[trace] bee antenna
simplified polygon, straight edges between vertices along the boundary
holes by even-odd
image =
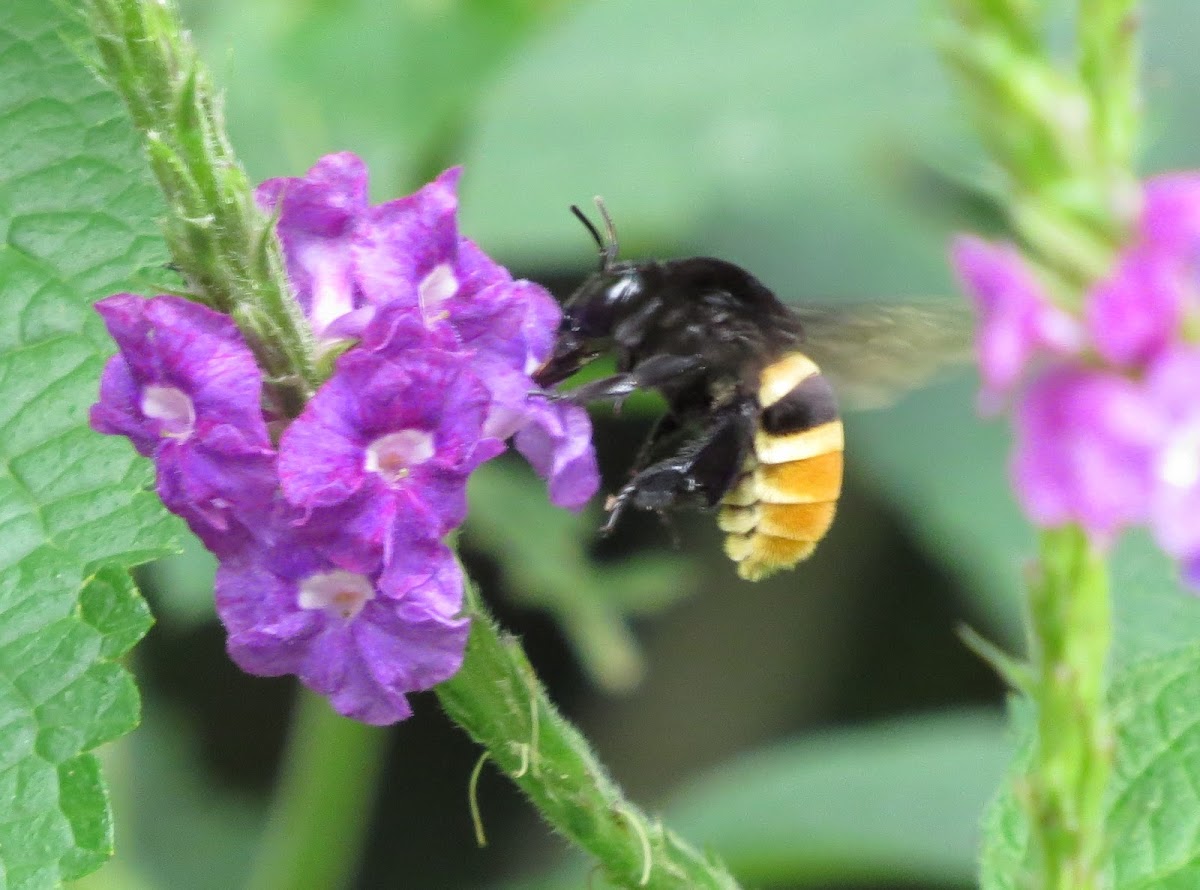
[[[602,197],[595,195],[594,200],[605,225],[605,231],[607,238],[607,246],[602,247],[602,268],[606,270],[612,267],[616,260],[618,249],[618,238],[615,226]]]
[[[607,248],[603,239],[599,231],[589,218],[585,215],[577,205],[571,205],[570,210],[580,222],[584,225],[595,241],[600,251],[602,268],[605,266],[607,254]]]
[[[570,209],[572,213],[586,228],[598,246],[600,253],[601,271],[606,271],[611,268],[615,261],[617,255],[618,245],[615,227],[602,198],[598,197],[594,199],[599,210],[605,226],[605,235],[601,234],[599,230],[577,205],[571,205]]]

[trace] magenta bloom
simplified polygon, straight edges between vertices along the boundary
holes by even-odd
[[[1013,467],[1018,494],[1028,514],[1040,525],[1053,526],[1077,521],[1102,541],[1109,541],[1123,527],[1147,519],[1155,450],[1163,432],[1159,413],[1138,384],[1115,372],[1064,366],[1047,372],[1029,387],[1016,415],[1016,448]]]
[[[340,714],[372,724],[389,724],[410,715],[406,693],[429,688],[455,674],[461,665],[470,623],[462,614],[463,581],[457,564],[447,546],[406,529],[387,564],[369,560],[332,560],[312,544],[323,528],[315,521],[297,529],[277,520],[268,543],[221,562],[216,581],[217,610],[229,633],[227,647],[231,657],[245,671],[263,676],[296,675],[309,687],[326,696]]]
[[[1113,274],[1090,290],[1086,307],[1086,319],[1090,338],[1101,355],[1116,366],[1142,368],[1174,343],[1185,314],[1200,312],[1200,176],[1192,174],[1171,174],[1150,179],[1144,187],[1142,211],[1133,244],[1118,258]]]
[[[1143,365],[1165,349],[1176,336],[1183,306],[1179,265],[1158,250],[1138,246],[1130,250],[1120,258],[1112,275],[1095,285],[1090,292],[1085,309],[1085,318],[1090,339],[1101,356],[1115,366],[1135,368]]]
[[[1151,524],[1158,542],[1166,552],[1181,561],[1190,580],[1200,587],[1200,490],[1200,349],[1191,346],[1175,349],[1163,355],[1150,370],[1144,388],[1160,414],[1164,431],[1155,456],[1153,488],[1151,498]]]
[[[1161,175],[1144,184],[1142,210],[1130,244],[1114,259],[1112,271],[1084,293],[1083,325],[1048,303],[1022,259],[1014,250],[964,238],[955,243],[955,261],[966,285],[981,305],[980,361],[988,399],[1019,381],[1039,353],[1048,366],[1021,395],[1016,418],[1017,441],[1013,468],[1018,497],[1034,522],[1045,527],[1077,522],[1103,547],[1126,525],[1148,524],[1162,548],[1179,561],[1189,582],[1200,587],[1200,351],[1184,336],[1185,325],[1200,316],[1200,174]]]
[[[992,244],[977,238],[963,236],[956,239],[952,247],[952,262],[966,290],[976,302],[980,315],[977,342],[983,386],[980,398],[981,407],[989,413],[997,410],[1019,381],[1032,360],[1040,355],[1071,355],[1082,346],[1082,330],[1075,319],[1052,303],[1019,252],[1013,246]]]
[[[91,408],[90,423],[96,431],[127,436],[141,454],[155,458],[159,494],[170,509],[186,519],[193,531],[219,556],[239,546],[269,504],[276,485],[274,456],[261,411],[262,376],[249,349],[229,317],[182,298],[167,295],[148,299],[120,293],[96,304],[120,350],[105,366],[98,403]]]
[[[1142,243],[1191,266],[1193,271],[1200,260],[1200,174],[1192,172],[1159,175],[1146,181],[1143,190],[1143,203],[1138,228],[1138,236]]]

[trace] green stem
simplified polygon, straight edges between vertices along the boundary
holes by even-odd
[[[1127,171],[1133,163],[1139,121],[1137,85],[1138,50],[1136,38],[1135,0],[1079,0],[1078,37],[1080,49],[1080,74],[1090,96],[1094,114],[1094,137],[1108,168],[1118,171]]]
[[[1132,171],[1139,117],[1137,111],[1137,45],[1132,0],[1080,0],[1078,20],[1079,67],[1056,61],[1030,9],[1019,9],[1014,0],[944,0],[949,14],[942,22],[939,41],[943,54],[962,79],[980,132],[994,159],[1008,177],[1012,198],[1009,209],[1015,231],[1047,267],[1079,288],[1086,287],[1109,269],[1113,251],[1125,241],[1138,206],[1138,187]]]
[[[1083,532],[1074,526],[1044,533],[1039,578],[1031,585],[1028,607],[1030,655],[1033,669],[1031,693],[1037,709],[1037,733],[1032,768],[1026,780],[1024,798],[1033,829],[1033,852],[1042,890],[1094,890],[1102,886],[1106,853],[1104,796],[1111,771],[1114,741],[1105,699],[1106,662],[1111,641],[1111,607],[1104,559],[1092,551]]]
[[[301,686],[279,787],[249,884],[250,890],[329,890],[350,885],[370,821],[373,798],[385,751],[386,731],[338,716],[325,699]]]
[[[196,300],[232,316],[246,335],[266,375],[276,410],[293,417],[320,382],[311,334],[287,283],[282,256],[271,222],[257,209],[247,175],[238,163],[227,138],[217,98],[205,70],[185,34],[177,12],[169,0],[86,0],[83,9],[98,49],[99,66],[128,107],[133,122],[143,134],[150,164],[169,206],[163,231],[174,262]]]
[[[446,713],[486,749],[492,762],[522,789],[550,825],[596,857],[607,879],[618,886],[659,890],[697,890],[701,888],[737,888],[737,883],[718,862],[701,854],[625,798],[579,733],[558,713],[546,695],[518,642],[500,631],[472,591],[470,598],[473,626],[461,672],[435,689]]]

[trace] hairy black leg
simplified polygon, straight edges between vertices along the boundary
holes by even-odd
[[[602,534],[610,534],[627,506],[661,513],[677,507],[692,506],[711,507],[718,503],[735,481],[753,441],[756,414],[753,403],[747,402],[723,410],[698,437],[685,445],[680,451],[641,470],[605,504],[610,515],[601,530]]]
[[[701,370],[703,361],[699,356],[655,355],[628,371],[598,379],[571,390],[555,395],[579,404],[605,399],[622,400],[637,390],[651,388],[667,383],[676,382]]]
[[[652,460],[655,456],[661,453],[678,438],[683,429],[683,425],[679,417],[672,412],[660,416],[646,439],[639,448],[627,473],[631,477],[642,471]]]

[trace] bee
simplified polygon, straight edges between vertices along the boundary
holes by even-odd
[[[925,381],[944,364],[969,357],[971,321],[967,309],[934,303],[902,306],[788,307],[753,275],[733,263],[705,256],[659,261],[618,261],[618,236],[604,203],[597,197],[604,235],[578,207],[570,208],[598,245],[601,265],[566,302],[552,355],[533,377],[543,388],[557,385],[600,356],[614,354],[616,373],[554,395],[581,404],[606,399],[618,404],[636,390],[653,389],[663,394],[668,406],[635,459],[628,482],[605,503],[609,515],[601,533],[610,533],[627,507],[664,513],[682,508],[715,509],[726,552],[742,578],[754,581],[795,565],[811,555],[832,524],[842,487],[844,430],[835,389],[852,405],[870,407],[885,404],[890,396]]]

